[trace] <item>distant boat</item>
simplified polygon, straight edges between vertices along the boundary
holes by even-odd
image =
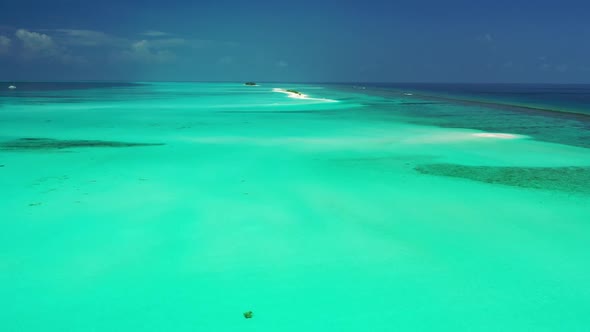
[[[13,90],[11,89],[16,89],[16,86],[12,85],[11,85],[7,88],[9,89]]]
[[[404,93],[404,95],[408,96],[412,96],[414,94],[410,93]]]

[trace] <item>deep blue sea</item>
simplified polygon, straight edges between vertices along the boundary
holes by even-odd
[[[563,112],[577,112],[590,115],[590,84],[584,84],[468,84],[430,84],[426,83],[418,84],[398,84],[368,84],[368,86],[378,89],[390,89],[402,92],[407,92],[457,100],[509,105],[543,109],[550,111]]]

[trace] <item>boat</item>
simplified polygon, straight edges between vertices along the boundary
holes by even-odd
[[[16,89],[16,86],[12,85],[11,84],[8,88],[8,89],[12,89],[10,90]]]

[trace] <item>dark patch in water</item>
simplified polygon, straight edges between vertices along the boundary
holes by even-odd
[[[0,150],[7,150],[17,151],[22,150],[60,150],[72,148],[119,148],[130,147],[153,146],[160,146],[165,144],[159,143],[142,143],[124,142],[112,141],[90,140],[61,140],[45,138],[31,138],[27,137],[10,141],[0,142]]]
[[[283,115],[294,114],[319,114],[338,113],[334,111],[327,111],[305,110],[300,110],[298,111],[220,111],[217,113],[222,113],[249,114],[279,114]]]
[[[398,104],[403,106],[407,105],[446,105],[446,103],[436,102],[405,102]]]
[[[505,167],[483,166],[469,166],[453,164],[428,164],[415,167],[415,170],[423,174],[460,178],[493,184],[497,184],[524,188],[561,191],[565,192],[574,193],[590,194],[590,167]]]

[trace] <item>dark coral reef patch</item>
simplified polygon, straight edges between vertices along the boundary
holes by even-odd
[[[471,166],[452,164],[438,163],[440,164],[428,164],[415,167],[415,170],[423,174],[461,178],[481,182],[533,189],[562,191],[572,193],[590,194],[590,166],[578,167],[507,167],[485,166]]]
[[[21,138],[15,140],[0,142],[0,149],[3,150],[18,151],[41,150],[60,150],[78,148],[120,148],[131,147],[154,146],[165,145],[161,143],[140,143],[113,141],[91,140],[63,140],[44,138]]]

